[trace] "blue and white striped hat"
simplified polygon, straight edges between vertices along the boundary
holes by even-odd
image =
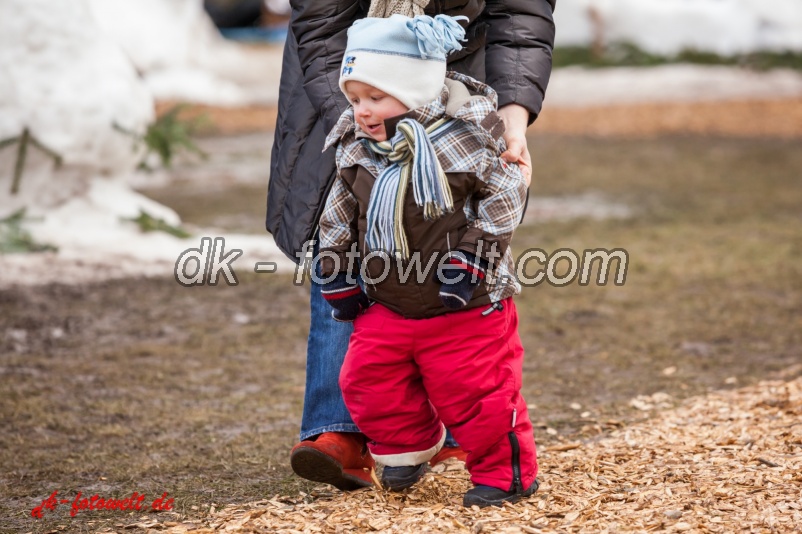
[[[433,18],[424,15],[411,18],[397,14],[387,18],[366,18],[358,20],[348,29],[348,41],[342,64],[339,85],[341,90],[345,93],[345,83],[349,81],[359,81],[375,87],[396,98],[411,110],[427,104],[439,96],[443,86],[446,70],[446,58],[448,54],[462,48],[459,41],[464,39],[465,31],[457,21],[468,17],[453,17],[438,15]]]

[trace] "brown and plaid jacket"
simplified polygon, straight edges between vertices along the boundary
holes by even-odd
[[[324,277],[336,272],[356,272],[359,262],[351,261],[356,249],[364,265],[367,296],[405,317],[416,318],[432,317],[453,311],[442,305],[438,295],[440,284],[436,277],[438,264],[445,261],[452,250],[467,251],[486,260],[491,267],[485,283],[477,289],[467,308],[490,305],[520,292],[509,242],[521,218],[527,193],[525,179],[517,166],[505,163],[498,155],[504,151],[503,124],[496,112],[497,105],[496,94],[490,87],[464,75],[449,72],[440,97],[429,104],[386,122],[388,138],[392,137],[397,123],[404,118],[414,118],[425,127],[446,115],[459,122],[432,142],[438,159],[447,176],[454,200],[454,211],[434,221],[424,221],[423,209],[416,204],[409,186],[404,203],[404,226],[412,256],[404,261],[369,251],[365,245],[368,201],[375,180],[390,163],[387,158],[371,150],[354,120],[352,107],[346,110],[326,140],[326,148],[339,142],[336,158],[338,174],[320,220],[320,263]]]

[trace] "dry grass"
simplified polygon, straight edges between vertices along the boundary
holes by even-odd
[[[549,107],[548,103],[531,131],[541,134],[581,135],[636,138],[683,134],[729,136],[741,138],[766,137],[793,139],[802,137],[802,99],[798,98],[757,100],[739,100],[715,102],[672,102],[566,108]],[[186,119],[203,116],[205,120],[200,133],[224,135],[262,131],[274,128],[277,112],[276,107],[258,106],[223,108],[199,105],[185,107],[180,116]],[[178,103],[173,102],[158,102],[157,113],[162,114]]]
[[[802,99],[786,99],[679,103],[653,103],[649,104],[600,106],[574,109],[546,107],[533,129],[539,133],[609,137],[620,136],[634,138],[684,134],[728,136],[743,138],[770,137],[793,139],[802,137]]]
[[[206,134],[227,135],[268,131],[275,127],[277,116],[277,108],[273,106],[261,105],[256,105],[241,107],[224,107],[196,104],[188,104],[172,101],[160,101],[156,103],[156,116],[162,116],[177,105],[183,106],[178,116],[182,120],[192,121],[200,119],[197,130],[197,134]]]

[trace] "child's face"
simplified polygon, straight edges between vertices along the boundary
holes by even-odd
[[[387,135],[384,124],[384,120],[406,113],[409,109],[397,99],[370,85],[357,81],[347,81],[345,85],[345,92],[354,109],[354,116],[362,131],[378,142],[387,140]]]

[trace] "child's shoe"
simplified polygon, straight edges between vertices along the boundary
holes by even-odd
[[[412,486],[423,476],[426,471],[426,463],[410,466],[385,466],[382,473],[381,482],[383,487],[392,491],[399,492]]]
[[[464,495],[463,504],[466,508],[476,504],[481,508],[489,506],[502,506],[504,502],[515,503],[522,497],[528,497],[535,493],[539,487],[539,483],[536,479],[530,487],[520,493],[514,491],[509,492],[489,486],[479,485],[471,489]]]

